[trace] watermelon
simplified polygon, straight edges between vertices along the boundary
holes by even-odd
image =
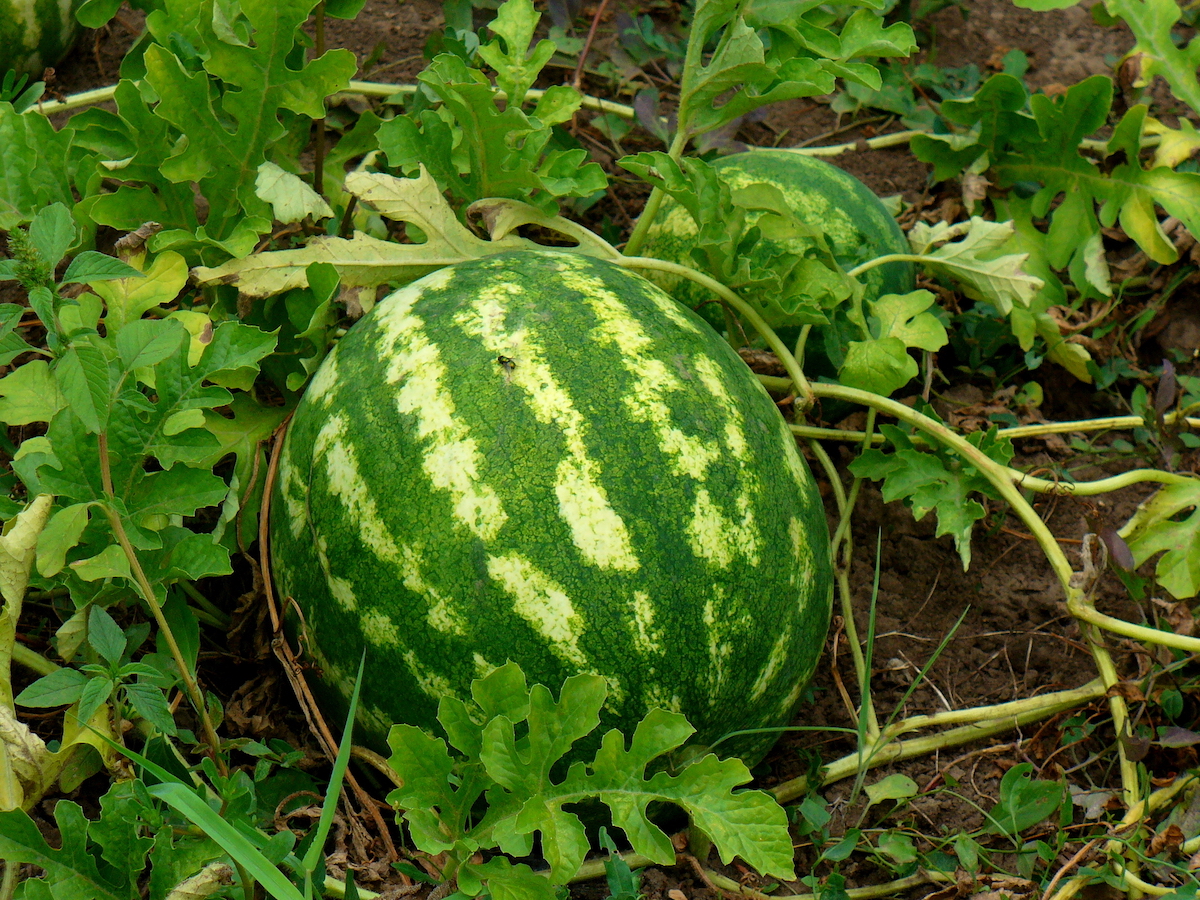
[[[794,215],[803,223],[822,228],[839,263],[847,270],[884,254],[911,253],[907,239],[878,197],[863,183],[845,171],[816,158],[783,150],[757,150],[721,158],[712,163],[720,179],[735,190],[759,183],[769,184],[784,194]],[[667,197],[648,233],[641,254],[694,266],[690,251],[697,229],[687,210]],[[865,299],[872,300],[886,293],[907,293],[915,288],[915,268],[910,262],[892,262],[864,273]],[[655,272],[650,278],[687,306],[694,308],[714,298],[705,289],[688,280]],[[785,249],[802,254],[809,246],[807,241],[788,242]],[[773,256],[777,248],[772,240],[764,238],[759,244]],[[752,213],[747,218],[751,225],[757,217]],[[746,301],[755,302],[755,297],[745,296]],[[717,309],[711,303],[704,311]]]
[[[46,67],[57,65],[71,49],[80,31],[74,12],[83,0],[0,0],[0,77],[8,70],[14,70],[19,74],[26,74],[35,79],[40,77]]]
[[[697,729],[692,749],[707,747],[730,731],[788,725],[818,658],[829,623],[831,582],[828,528],[813,480],[778,409],[730,347],[696,316],[643,278],[606,261],[550,250],[509,252],[442,269],[392,294],[355,325],[319,368],[295,412],[282,452],[271,513],[271,556],[280,596],[294,598],[301,644],[315,663],[314,691],[335,721],[343,714],[360,655],[367,650],[357,741],[380,747],[394,722],[433,730],[440,697],[470,698],[470,682],[510,660],[555,692],[572,673],[599,673],[610,687],[601,726],[631,730],[652,707],[681,712]],[[755,762],[777,737],[760,734],[726,741],[717,749]]]

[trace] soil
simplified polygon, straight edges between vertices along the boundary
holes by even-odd
[[[965,573],[950,537],[934,538],[934,516],[917,522],[901,503],[884,503],[876,487],[865,484],[855,518],[853,583],[857,630],[866,635],[872,585],[878,565],[873,672],[875,701],[883,719],[899,704],[906,715],[998,703],[1083,684],[1096,675],[1079,628],[1066,613],[1061,592],[1043,556],[1020,523],[997,512],[977,530],[971,568]],[[1036,87],[1066,86],[1093,73],[1110,73],[1132,41],[1123,29],[1095,25],[1086,4],[1042,15],[1015,8],[1008,0],[972,0],[943,9],[922,22],[928,60],[947,67],[973,63],[986,69],[1013,47],[1025,51],[1032,64],[1029,80]],[[1066,716],[941,753],[872,771],[869,782],[899,770],[927,791],[898,815],[931,840],[976,828],[995,799],[1000,776],[1015,763],[1030,761],[1051,779],[1106,745],[1104,705],[1095,703],[1081,714],[1101,724],[1097,740],[1063,752],[1059,741]],[[410,84],[422,67],[424,42],[443,23],[441,4],[430,0],[370,0],[356,21],[330,21],[327,40],[377,62],[359,77]],[[269,673],[273,661],[254,662],[250,651],[221,677],[210,675],[233,699],[232,726],[251,734],[274,733],[307,743],[302,724],[282,711],[294,707],[284,681]],[[935,215],[952,208],[957,186],[930,187],[927,168],[902,149],[848,153],[833,159],[882,195],[898,193]],[[52,89],[66,94],[109,83],[140,26],[140,17],[126,10],[106,29],[86,36],[77,55],[59,67]],[[837,682],[857,698],[843,626],[837,618],[829,649],[798,725],[854,727]],[[1120,524],[1149,491],[1139,489],[1104,498],[1104,502],[1045,496],[1037,508],[1073,555],[1089,518]],[[742,140],[789,145],[832,132],[842,124],[824,103],[798,101],[772,108],[761,122],[743,129]],[[851,751],[853,745],[836,732],[802,732],[784,739],[756,774],[766,787],[804,773],[815,753],[825,764]],[[1104,401],[1068,378],[1048,377],[1044,414],[1050,419],[1110,412]],[[677,900],[713,894],[691,868],[647,872],[642,886],[649,897]],[[855,824],[866,811],[847,781],[820,792],[834,814],[833,833]],[[1018,447],[1021,464],[1055,470],[1066,461],[1062,442],[1031,441]],[[1111,578],[1104,582],[1098,603],[1107,611],[1139,622],[1145,616]],[[870,884],[887,878],[877,865],[858,863],[842,870],[850,884]],[[1101,762],[1083,769],[1073,780],[1089,778],[1098,789],[1114,787],[1116,775]],[[1146,664],[1130,646],[1115,645],[1119,667],[1129,675]],[[362,871],[359,883],[378,891],[390,884],[385,866]],[[905,697],[915,677],[934,655],[943,639],[947,641],[923,683]],[[813,848],[799,841],[798,868],[803,875],[813,866]],[[965,405],[990,399],[990,388],[966,385]],[[1146,759],[1154,775],[1168,774],[1181,761]],[[874,133],[858,127],[821,142],[851,141]],[[576,27],[585,31],[597,4],[585,1]],[[839,466],[854,458],[848,445],[830,450]],[[607,896],[602,884],[578,887],[577,894]],[[602,91],[607,86],[593,77],[586,87]],[[915,888],[910,896],[922,897],[935,888]]]

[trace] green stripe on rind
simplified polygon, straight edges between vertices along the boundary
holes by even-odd
[[[847,269],[884,254],[910,252],[906,237],[880,201],[862,182],[843,170],[822,160],[785,151],[758,150],[721,158],[713,163],[722,181],[735,189],[762,182],[781,190],[799,221],[823,228],[838,261]],[[693,220],[686,210],[667,197],[649,234],[642,255],[690,264],[696,230]],[[915,268],[910,262],[886,264],[864,273],[867,300],[889,293],[907,293],[915,288]],[[649,277],[683,304],[694,308],[712,296],[696,283],[655,272]],[[752,214],[747,217],[751,225],[758,217]],[[763,239],[765,247],[774,243]]]
[[[320,658],[346,672],[366,645],[369,677],[363,687],[364,706],[431,729],[440,691],[464,698],[481,670],[514,658],[535,681],[557,686],[575,671],[595,672],[610,679],[605,725],[631,729],[653,705],[666,704],[687,714],[705,745],[730,730],[785,724],[821,650],[829,613],[828,534],[814,485],[778,412],[735,354],[690,312],[679,312],[648,282],[607,263],[561,252],[503,254],[442,271],[384,300],[345,337],[327,361],[338,377],[319,372],[292,420],[272,511],[273,567],[283,595],[295,598]],[[402,398],[410,381],[389,382],[398,360],[417,351],[442,367],[440,408],[453,410],[439,430]],[[563,501],[562,467],[587,472],[591,487],[573,486],[604,503],[595,525],[613,530],[599,543],[581,538],[578,509]],[[458,481],[432,478],[426,461],[451,430],[474,451]],[[461,495],[486,490],[496,496],[506,516],[494,530],[480,530],[459,513]],[[724,525],[701,547],[690,532],[700,505]],[[721,746],[750,758],[761,756],[772,740],[761,738]],[[335,711],[349,685],[318,684]],[[379,747],[385,737],[376,722],[364,722],[365,739]],[[561,403],[561,416],[549,414],[546,399]]]
[[[0,0],[0,75],[12,68],[19,74],[27,74],[34,79],[40,77],[45,67],[57,65],[71,48],[80,30],[73,13],[82,0]]]

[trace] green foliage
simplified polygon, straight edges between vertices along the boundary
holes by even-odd
[[[703,160],[686,158],[678,162],[664,152],[645,152],[620,160],[619,165],[635,173],[677,201],[691,215],[697,230],[691,252],[694,266],[752,301],[756,309],[772,327],[802,324],[826,324],[833,309],[862,290],[860,286],[845,274],[838,264],[822,232],[797,220],[780,190],[762,183],[736,192],[718,177],[716,170]],[[810,248],[803,255],[786,252],[789,240],[806,242]],[[775,240],[762,242],[764,236]]]
[[[1001,779],[999,799],[987,816],[986,831],[1015,836],[1057,812],[1067,817],[1067,825],[1070,821],[1070,803],[1064,783],[1032,778],[1033,766],[1028,763],[1020,763],[1009,769]]]
[[[916,47],[910,26],[900,22],[886,27],[881,17],[870,8],[881,4],[840,2],[821,4],[814,0],[766,0],[745,4],[729,0],[698,0],[692,23],[680,90],[677,132],[685,141],[714,130],[769,103],[829,93],[838,77],[877,88],[880,84],[878,70],[864,59],[908,55]],[[837,30],[837,17],[828,7],[856,7]],[[705,62],[702,58],[703,48],[714,38],[717,46]]]
[[[10,103],[16,113],[22,113],[31,108],[43,95],[45,88],[45,82],[37,82],[29,83],[29,76],[24,74],[18,77],[16,72],[8,69],[0,82],[0,103]]]
[[[882,493],[886,503],[903,498],[918,521],[931,510],[937,511],[937,536],[953,535],[965,572],[971,560],[971,536],[974,524],[985,516],[985,509],[972,495],[999,499],[998,491],[980,473],[940,446],[930,452],[919,449],[912,442],[910,433],[893,425],[882,425],[880,430],[894,450],[890,453],[877,449],[866,449],[849,467],[855,476],[883,482]],[[1006,466],[1015,454],[1011,442],[997,434],[997,429],[993,427],[986,432],[978,431],[966,437],[969,442],[998,463]],[[931,409],[925,408],[926,415],[935,416]]]
[[[1197,68],[1200,63],[1200,41],[1194,36],[1185,44],[1176,38],[1175,31],[1183,12],[1176,0],[1104,0],[1104,5],[1110,15],[1122,19],[1135,36],[1136,42],[1126,55],[1137,59],[1139,71],[1134,87],[1146,87],[1156,75],[1163,77],[1169,84],[1174,96],[1190,106],[1193,111],[1200,112],[1200,83],[1197,79]]]
[[[1155,572],[1158,583],[1176,599],[1194,598],[1200,591],[1200,485],[1189,483],[1165,486],[1139,506],[1138,510],[1120,532],[1133,554],[1135,564],[1139,566],[1159,553],[1164,554],[1155,561]]]
[[[146,20],[150,38],[124,65],[125,78],[116,89],[116,112],[94,108],[72,117],[58,133],[39,115],[21,115],[19,110],[0,101],[0,141],[15,149],[0,159],[0,229],[29,221],[37,210],[57,201],[73,207],[78,193],[78,222],[132,231],[151,218],[165,227],[151,242],[155,250],[173,249],[213,261],[246,254],[271,226],[271,206],[256,191],[260,168],[269,160],[296,169],[291,151],[299,134],[306,138],[312,120],[324,115],[324,98],[346,86],[356,66],[349,51],[334,50],[306,64],[301,58],[306,44],[300,29],[317,0],[241,0],[237,7],[243,26],[256,34],[253,44],[236,39],[216,11],[221,0],[182,0],[156,5]],[[105,21],[116,7],[94,2],[80,10],[85,18]],[[201,225],[196,193],[208,210]]]
[[[664,801],[681,806],[717,847],[724,862],[736,855],[766,874],[792,878],[792,853],[784,813],[766,793],[733,790],[751,778],[741,761],[706,755],[674,775],[661,770],[647,778],[646,771],[655,759],[681,746],[693,730],[681,715],[654,709],[629,739],[614,730],[604,735],[592,763],[575,762],[564,775],[555,767],[572,745],[595,730],[608,689],[600,676],[578,675],[567,679],[557,702],[543,685],[528,687],[520,668],[510,663],[472,683],[473,705],[443,697],[437,716],[451,744],[408,725],[394,725],[388,740],[393,753],[388,761],[404,784],[387,797],[407,825],[414,845],[429,854],[447,853],[443,877],[456,880],[460,891],[468,894],[553,899],[555,884],[564,884],[578,871],[588,847],[583,824],[565,805],[594,799],[608,805],[614,825],[622,829],[636,852],[665,865],[676,858],[669,839],[647,816],[649,804]],[[540,832],[541,852],[550,866],[549,879],[535,873],[527,866],[497,856],[484,863],[471,862],[478,850],[495,849],[516,857],[528,857]],[[487,811],[478,816],[476,806],[483,799]]]
[[[568,86],[534,91],[555,51],[579,52],[560,29],[535,42],[538,17],[531,0],[508,0],[480,38],[470,31],[470,2],[448,3],[447,31],[405,114],[388,121],[364,113],[323,159],[324,196],[299,162],[328,96],[346,88],[355,64],[343,50],[311,60],[303,28],[317,0],[132,0],[148,13],[146,35],[123,65],[112,108],[78,112],[57,129],[35,110],[45,85],[6,75],[0,83],[0,230],[7,234],[0,280],[15,284],[20,302],[0,303],[0,421],[9,431],[0,516],[0,859],[38,867],[21,897],[177,899],[257,889],[292,900],[314,893],[350,744],[345,734],[320,823],[304,844],[274,826],[275,809],[295,792],[324,789],[296,768],[302,754],[276,742],[221,741],[198,766],[185,761],[197,737],[175,722],[166,694],[194,680],[205,612],[192,607],[179,585],[231,572],[230,554],[254,543],[266,462],[262,449],[347,321],[342,309],[368,310],[379,287],[405,283],[448,263],[535,244],[515,232],[532,224],[578,241],[580,252],[619,260],[614,247],[556,213],[583,209],[608,187],[603,173],[566,129],[585,99]],[[634,155],[620,164],[685,206],[697,224],[693,265],[758,304],[772,327],[812,326],[841,383],[888,395],[918,374],[913,350],[938,351],[950,340],[968,365],[1001,381],[1050,358],[1084,381],[1139,373],[1096,364],[1082,345],[1064,339],[1052,308],[1122,298],[1106,260],[1103,229],[1119,226],[1156,265],[1177,264],[1179,253],[1159,220],[1162,210],[1198,234],[1200,182],[1189,160],[1200,138],[1185,117],[1171,128],[1138,103],[1115,115],[1113,81],[1096,75],[1053,97],[1028,91],[1019,51],[985,82],[976,68],[872,62],[914,50],[911,28],[887,20],[925,15],[943,1],[697,0],[689,30],[639,16],[620,42],[638,65],[660,60],[680,82],[675,122],[660,117],[658,89],[639,98],[640,119],[670,150]],[[792,848],[781,811],[759,792],[735,790],[750,777],[738,762],[707,757],[676,774],[654,769],[691,731],[679,717],[656,711],[631,736],[605,735],[590,763],[561,764],[567,748],[593,731],[605,686],[592,675],[569,680],[558,699],[506,666],[476,684],[475,704],[442,704],[448,743],[400,726],[392,733],[393,765],[406,783],[390,797],[417,848],[442,857],[461,894],[548,900],[578,868],[586,845],[580,820],[564,807],[583,799],[606,804],[636,850],[662,863],[675,857],[648,804],[682,804],[728,859],[736,854],[768,875],[791,877]],[[831,93],[836,113],[881,108],[921,131],[912,148],[941,178],[964,177],[971,222],[911,228],[912,258],[977,302],[951,324],[925,290],[864,300],[859,276],[839,267],[821,230],[798,223],[776,191],[760,186],[731,191],[684,148],[721,146],[745,116],[774,101]],[[808,795],[791,816],[817,849],[804,882],[823,897],[846,897],[841,864],[864,852],[899,879],[923,871],[982,873],[995,868],[994,844],[1010,845],[1018,872],[1030,878],[1058,870],[1071,809],[1066,790],[1021,764],[1007,770],[982,829],[945,838],[931,852],[902,825],[878,827],[877,817],[917,792],[901,774],[868,784],[863,821],[834,834],[825,801]],[[964,566],[992,484],[950,452],[886,424],[887,447],[866,451],[850,468],[954,537]],[[1153,567],[1159,586],[1181,601],[1200,593],[1200,495],[1194,483],[1171,483],[1147,500],[1120,533],[1134,566]],[[1162,76],[1181,105],[1200,112],[1200,38],[1180,39],[1195,13],[1172,0],[1103,0],[1108,21],[1124,20],[1135,40],[1124,61],[1136,92]],[[63,619],[37,680],[18,692],[9,667],[21,659],[22,599],[28,587],[52,592]],[[1175,396],[1135,390],[1135,446],[1173,468],[1198,439],[1164,417]],[[69,800],[54,807],[59,838],[48,842],[27,812],[55,789],[69,792],[103,768],[119,774],[91,821]],[[144,248],[109,256],[90,250],[100,225],[130,232],[151,218],[165,226]],[[602,830],[612,900],[632,900],[639,883]],[[17,717],[16,707],[65,708],[61,734],[48,743]],[[1153,710],[1185,722],[1192,699],[1185,679],[1155,695]],[[803,238],[806,251],[752,259],[747,250],[764,238]],[[967,438],[996,462],[1008,464],[1013,447],[993,429]],[[116,0],[84,0],[77,18],[97,28],[115,15]],[[407,179],[345,168],[376,149]],[[1082,714],[1063,726],[1066,747],[1108,727]],[[276,223],[303,225],[302,236],[253,252]],[[143,740],[131,780],[113,746]],[[1159,747],[1190,747],[1195,736],[1180,727],[1159,733]],[[325,0],[328,16],[354,16],[362,0]],[[602,124],[613,143],[626,139],[631,125],[613,114]],[[411,244],[383,240],[382,217],[401,223]],[[551,869],[543,874],[522,861],[538,840]],[[1184,378],[1180,410],[1200,404],[1200,389]],[[1015,0],[1026,9],[1062,9],[1073,0]],[[1099,867],[1082,868],[1083,879],[1117,881]],[[1049,838],[1040,824],[1057,816],[1060,834]],[[236,864],[251,882],[231,887]],[[239,751],[252,763],[225,771]]]
[[[564,135],[554,127],[571,120],[583,101],[579,92],[563,84],[547,89],[528,113],[523,108],[527,92],[555,51],[553,43],[543,39],[528,51],[539,16],[530,0],[508,0],[489,27],[497,36],[478,50],[478,58],[495,70],[495,87],[480,69],[470,67],[460,56],[440,53],[418,78],[425,92],[412,112],[381,124],[377,137],[390,165],[412,175],[424,166],[442,188],[465,206],[483,198],[505,198],[529,202],[550,215],[557,212],[559,198],[585,198],[605,190],[607,182],[600,165],[587,161],[587,151],[569,145]]]
[[[1023,350],[1030,351],[1037,337],[1046,342],[1046,355],[1083,381],[1091,381],[1090,356],[1081,346],[1065,342],[1047,310],[1068,300],[1058,273],[1066,269],[1073,287],[1083,297],[1109,298],[1113,293],[1100,230],[1117,222],[1155,262],[1172,263],[1179,257],[1176,248],[1159,223],[1154,208],[1160,205],[1195,234],[1200,227],[1200,175],[1173,170],[1176,159],[1169,153],[1158,156],[1148,168],[1141,162],[1142,136],[1147,127],[1168,132],[1168,140],[1178,144],[1186,138],[1149,120],[1145,105],[1132,106],[1116,125],[1110,137],[1094,151],[1084,150],[1085,141],[1108,123],[1113,97],[1112,80],[1096,75],[1071,87],[1060,98],[1030,93],[1018,78],[1001,72],[988,80],[970,98],[948,99],[940,105],[940,116],[950,127],[942,134],[917,134],[911,143],[915,156],[933,165],[937,180],[965,173],[984,174],[1007,195],[992,197],[998,217],[1011,219],[1014,232],[1007,249],[1029,254],[1028,270],[1044,282],[1032,301],[1012,310],[1011,327]]]

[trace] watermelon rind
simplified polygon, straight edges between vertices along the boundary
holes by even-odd
[[[781,191],[798,221],[822,229],[839,264],[846,270],[886,254],[912,253],[906,237],[881,201],[866,185],[846,171],[817,158],[782,149],[753,150],[712,161],[720,180],[734,190],[765,183]],[[686,209],[667,196],[649,230],[640,254],[695,266],[690,254],[698,230]],[[889,293],[905,294],[915,288],[915,268],[911,262],[891,262],[867,271],[862,277],[867,301]],[[694,309],[715,297],[694,281],[654,271],[648,277],[682,303]],[[765,236],[752,254],[767,259],[782,251],[802,255],[811,248],[806,240],[779,244]],[[746,220],[751,226],[759,216],[751,211]],[[760,298],[746,297],[752,303]]]
[[[632,729],[652,707],[681,712],[697,729],[689,754],[736,730],[788,725],[816,663],[827,631],[832,583],[827,522],[811,475],[776,407],[736,354],[699,319],[649,282],[611,263],[566,252],[520,250],[442,269],[387,297],[353,327],[319,368],[293,417],[282,453],[271,513],[271,554],[275,579],[292,612],[291,632],[313,663],[313,689],[334,720],[343,713],[361,652],[367,652],[357,741],[381,748],[392,723],[409,723],[436,733],[439,698],[468,699],[471,681],[513,659],[533,681],[558,689],[569,675],[585,671],[605,676],[610,690],[600,728]],[[721,742],[718,751],[756,761],[778,736],[761,734]]]
[[[73,46],[79,34],[80,28],[75,18],[75,11],[82,0],[0,0],[0,76],[9,70],[35,78],[40,78],[45,68],[59,64]]]

